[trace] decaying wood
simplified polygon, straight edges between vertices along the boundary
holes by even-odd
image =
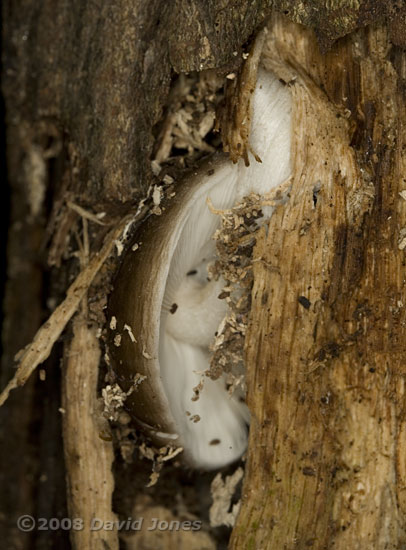
[[[13,355],[28,343],[44,321],[44,305],[48,298],[60,300],[68,286],[65,265],[51,276],[51,285],[43,285],[45,267],[43,258],[44,227],[48,226],[48,234],[52,236],[49,264],[59,266],[66,257],[76,215],[67,205],[67,201],[97,213],[102,210],[116,215],[117,204],[125,201],[134,203],[144,195],[153,179],[149,159],[154,144],[154,126],[160,118],[169,87],[171,71],[192,71],[220,67],[223,74],[239,68],[243,46],[270,13],[272,6],[284,12],[292,19],[315,29],[320,43],[328,48],[338,36],[387,16],[393,42],[405,46],[404,8],[399,10],[397,1],[374,0],[350,3],[340,1],[238,0],[220,5],[217,0],[193,0],[188,2],[102,0],[84,5],[45,0],[40,3],[26,0],[18,5],[7,0],[3,3],[4,26],[3,91],[5,95],[8,143],[7,159],[11,194],[8,283],[4,305],[2,388],[14,370]],[[393,252],[403,238],[402,203],[396,193],[401,180],[402,144],[401,95],[404,81],[404,59],[399,51],[390,51],[383,31],[359,34],[357,38],[340,45],[328,58],[320,58],[312,41],[311,49],[305,40],[286,34],[292,53],[312,55],[317,62],[301,59],[297,64],[311,74],[318,87],[321,82],[327,91],[327,97],[351,112],[349,129],[366,174],[372,173],[377,188],[374,216],[367,239],[352,234],[347,223],[339,235],[340,248],[335,256],[330,297],[343,293],[343,300],[337,299],[328,318],[343,319],[345,306],[356,317],[349,318],[368,333],[361,347],[359,340],[362,337],[353,329],[357,345],[350,349],[380,349],[379,369],[370,367],[380,377],[382,387],[395,400],[395,394],[391,369],[385,378],[383,360],[394,361],[394,371],[403,353],[400,332],[404,310],[398,304],[403,303],[396,290],[401,276]],[[1,515],[8,518],[2,540],[8,548],[29,548],[31,540],[26,533],[16,533],[15,520],[20,513],[38,513],[39,480],[43,472],[30,419],[37,413],[37,424],[44,422],[43,432],[55,440],[49,421],[52,411],[38,419],[39,404],[43,401],[43,389],[32,381],[22,392],[15,392],[2,409],[1,445],[8,450],[1,454],[2,486],[9,485],[1,501]],[[355,289],[351,300],[345,301],[354,277],[362,268],[349,260],[347,253],[355,238],[368,247],[365,257],[369,258],[369,279],[359,292],[360,300],[355,308]],[[402,481],[405,477],[403,446],[399,442],[396,468],[398,499],[403,504]],[[375,292],[373,270],[378,273],[378,283],[385,281],[382,292],[387,297],[387,310],[383,301],[370,300],[367,290]],[[50,331],[41,332],[49,342],[43,348],[43,358],[52,340],[56,339],[67,317],[64,313]],[[341,350],[333,344],[339,339],[325,337],[327,344],[319,352],[329,359]],[[244,499],[240,526],[246,526],[255,515]],[[83,288],[70,303],[69,316],[72,316],[80,301]],[[99,249],[100,234],[92,233],[92,251]],[[256,518],[243,534],[264,533],[255,529]],[[317,361],[311,368],[315,377],[324,372]],[[389,329],[376,334],[387,318]],[[49,448],[41,442],[42,455]],[[32,368],[25,356],[28,373]],[[401,435],[405,427],[395,427]],[[257,478],[262,483],[261,467]],[[52,533],[46,533],[50,545]],[[53,464],[54,472],[62,465]]]
[[[61,304],[57,307],[48,320],[38,331],[31,343],[17,354],[15,359],[19,361],[18,368],[14,376],[0,394],[0,407],[6,401],[11,390],[23,385],[38,366],[47,359],[54,344],[78,308],[81,301],[86,294],[93,280],[117,243],[128,225],[136,221],[137,216],[130,214],[118,223],[116,227],[110,232],[102,249],[93,255],[87,266],[83,269],[69,288],[66,297]],[[143,217],[139,213],[137,217]]]
[[[224,481],[220,472],[214,478],[211,484],[211,490],[213,502],[210,509],[210,525],[214,527],[223,525],[230,526],[234,526],[236,517],[237,517],[241,503],[241,501],[232,504],[232,500],[236,491],[237,486],[243,477],[244,473],[243,469],[240,467],[235,470],[233,474],[225,477]]]
[[[95,327],[89,326],[89,322],[85,313],[81,313],[73,320],[73,338],[67,349],[65,363],[62,397],[64,449],[67,476],[68,496],[68,510],[70,518],[80,518],[84,528],[73,528],[70,532],[73,548],[99,549],[104,548],[111,550],[118,549],[118,529],[113,527],[117,522],[117,517],[112,511],[112,498],[114,487],[112,468],[114,457],[112,438],[108,421],[102,416],[103,406],[97,392],[100,359],[101,353]]]
[[[336,44],[329,54],[322,56],[310,32],[276,18],[270,28],[268,62],[290,86],[293,100],[293,177],[291,198],[285,206],[279,207],[257,242],[254,254],[254,283],[251,319],[246,341],[248,402],[252,415],[250,443],[241,510],[232,537],[231,548],[335,548],[339,549],[400,548],[406,544],[405,497],[406,430],[404,421],[406,336],[405,331],[405,260],[401,229],[406,226],[406,202],[400,194],[405,187],[405,140],[404,53],[391,50],[386,29],[379,26],[361,31]]]
[[[228,152],[231,160],[236,163],[242,157],[246,166],[249,166],[249,160],[248,153],[251,152],[255,155],[255,151],[251,151],[249,143],[249,134],[251,123],[251,101],[256,84],[258,66],[267,32],[265,28],[257,36],[249,52],[242,55],[247,59],[238,73],[232,73],[233,78],[226,83],[226,97],[225,106],[217,125],[217,129],[221,128],[223,145],[224,151]],[[255,159],[260,162],[259,156]]]

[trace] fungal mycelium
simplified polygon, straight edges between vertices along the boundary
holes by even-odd
[[[290,177],[291,105],[290,91],[271,72],[260,67],[251,106],[250,148],[261,161],[252,158],[249,167],[243,161],[233,164],[226,155],[215,155],[177,186],[175,196],[167,202],[162,216],[150,216],[141,226],[135,237],[139,247],[135,252],[130,247],[120,268],[109,303],[111,334],[110,356],[120,384],[129,394],[125,405],[141,428],[145,430],[157,445],[182,446],[187,464],[197,468],[212,469],[219,468],[238,459],[246,449],[249,419],[249,412],[241,394],[227,392],[225,374],[215,379],[205,376],[210,365],[210,346],[220,325],[227,313],[227,302],[219,298],[225,283],[221,277],[213,277],[211,268],[216,260],[216,247],[213,236],[221,221],[214,211],[230,209],[251,193],[265,195],[285,182]],[[134,391],[130,391],[135,377],[141,374],[144,378]],[[273,210],[269,207],[263,211],[269,217]]]

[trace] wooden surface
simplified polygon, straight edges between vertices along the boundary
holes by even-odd
[[[402,548],[406,542],[404,485],[406,448],[404,412],[406,355],[405,310],[405,251],[399,249],[402,229],[406,224],[406,201],[399,194],[405,187],[405,150],[404,53],[391,49],[386,31],[382,26],[360,31],[337,43],[329,54],[321,57],[312,34],[277,18],[270,32],[269,62],[289,84],[293,99],[293,177],[290,201],[273,215],[267,236],[264,231],[254,250],[254,284],[251,322],[246,340],[248,401],[252,414],[250,443],[241,511],[232,535],[231,548],[292,548],[337,549]]]
[[[98,399],[97,390],[100,355],[100,349],[95,327],[89,327],[85,314],[78,314],[73,323],[73,339],[66,352],[63,386],[63,429],[65,462],[67,471],[68,511],[70,518],[80,518],[83,522],[83,528],[72,529],[70,535],[73,548],[118,550],[119,546],[117,530],[99,526],[113,524],[119,520],[112,510],[112,497],[114,489],[112,466],[114,455],[111,431],[107,419],[103,417],[103,401]]]
[[[219,4],[217,0],[126,2],[65,3],[60,1],[7,0],[2,5],[4,22],[2,83],[6,109],[8,174],[10,189],[10,231],[8,237],[8,278],[4,302],[2,388],[14,373],[13,354],[29,343],[38,328],[61,299],[78,267],[73,261],[67,263],[69,238],[77,231],[79,217],[67,207],[67,200],[74,200],[93,212],[103,211],[114,218],[144,195],[153,179],[150,164],[155,128],[164,110],[173,73],[218,67],[223,75],[238,68],[242,46],[276,7],[290,18],[314,28],[320,44],[326,49],[337,38],[363,25],[387,19],[391,40],[404,46],[404,13],[395,2],[373,1],[360,5],[341,2],[238,0]],[[318,319],[317,343],[306,342],[317,356],[334,363],[345,352],[347,364],[361,364],[355,350],[374,357],[376,366],[350,372],[364,373],[360,387],[372,373],[395,403],[385,408],[385,422],[399,417],[401,391],[398,373],[401,360],[403,311],[400,307],[401,253],[396,249],[404,207],[397,194],[402,181],[402,110],[404,79],[404,54],[388,45],[385,33],[375,28],[339,43],[322,61],[312,38],[309,49],[305,38],[300,52],[291,36],[293,54],[307,57],[295,60],[326,91],[329,102],[351,111],[348,131],[358,167],[374,184],[374,203],[372,213],[353,224],[346,219],[329,229],[329,248],[337,239],[340,244],[325,255],[330,279],[322,301],[322,313],[298,308],[303,322]],[[60,435],[59,366],[61,351],[60,344],[47,364],[55,375],[47,375],[46,384],[35,380],[11,397],[1,412],[1,447],[8,450],[1,457],[1,526],[7,548],[63,548],[63,533],[40,533],[28,535],[17,531],[14,519],[25,512],[48,517],[56,511],[61,518],[66,512],[64,474]],[[265,532],[255,528],[255,506],[245,501],[236,538],[243,532],[259,539]],[[405,474],[400,439],[389,437],[392,446],[389,454],[392,474],[401,480]],[[106,228],[93,227],[90,236],[90,250],[99,250]],[[321,229],[325,209],[319,205],[312,214]],[[395,419],[390,425],[399,435],[404,429]],[[332,383],[322,382],[318,387],[330,393]],[[315,361],[315,377],[325,372]],[[347,205],[348,181],[341,199]],[[394,444],[399,458],[393,471]],[[348,332],[356,345],[346,346]],[[353,204],[351,208],[362,213],[364,207]],[[315,224],[309,230],[317,242]],[[250,400],[255,411],[261,403]],[[259,467],[258,482],[264,479]],[[249,463],[249,477],[255,464]],[[308,324],[304,334],[311,335]],[[400,491],[398,503],[405,498]],[[307,483],[316,477],[306,476]]]

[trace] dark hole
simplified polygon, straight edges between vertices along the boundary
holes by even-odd
[[[306,297],[302,296],[301,295],[298,299],[299,303],[306,309],[309,309],[311,304],[311,303]]]
[[[178,308],[178,306],[175,302],[174,305],[173,303],[170,309],[170,313],[173,314],[175,313]]]
[[[220,444],[220,440],[218,439],[215,439],[211,440],[209,444],[212,445],[216,445]]]
[[[187,273],[187,276],[191,276],[197,274],[197,270],[193,269],[195,270],[192,270]]]
[[[320,189],[320,184],[316,184],[313,189],[313,196],[312,194],[313,203],[314,207],[316,207],[318,200],[318,196]]]

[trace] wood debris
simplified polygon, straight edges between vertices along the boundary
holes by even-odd
[[[240,466],[232,475],[226,476],[224,482],[221,473],[218,473],[213,480],[211,484],[211,491],[213,502],[209,512],[210,524],[213,527],[218,527],[224,525],[229,527],[233,527],[241,505],[240,501],[236,503],[232,504],[232,500],[235,494],[237,486],[243,478],[244,472]]]
[[[104,409],[103,413],[105,417],[112,421],[118,421],[119,417],[128,394],[122,390],[118,384],[111,385],[109,384],[102,389],[102,396],[104,403]]]
[[[165,463],[173,459],[184,451],[182,447],[175,447],[167,445],[158,449],[150,444],[143,442],[138,447],[141,456],[153,462],[152,470],[147,487],[152,487],[157,483],[159,476],[164,464]]]
[[[124,324],[123,328],[128,334],[130,338],[133,343],[136,343],[137,341],[133,333],[132,329],[128,324]]]
[[[170,107],[165,118],[162,123],[160,133],[158,137],[155,157],[152,163],[154,174],[159,175],[161,164],[175,161],[183,165],[187,157],[198,158],[203,153],[213,152],[215,149],[208,138],[214,127],[216,109],[222,99],[222,93],[223,79],[212,70],[190,75],[180,75],[169,97]],[[185,153],[179,157],[178,150]],[[169,183],[168,179],[163,178],[165,183]]]
[[[17,354],[15,359],[20,362],[14,376],[8,383],[0,395],[0,406],[6,401],[11,390],[23,385],[38,366],[47,359],[53,346],[78,308],[81,301],[85,296],[94,279],[105,262],[112,252],[113,247],[118,241],[122,242],[125,234],[133,223],[144,216],[146,208],[141,208],[134,214],[127,215],[112,229],[105,239],[104,244],[100,251],[93,254],[88,263],[81,271],[67,291],[66,297],[37,332],[32,342]]]

